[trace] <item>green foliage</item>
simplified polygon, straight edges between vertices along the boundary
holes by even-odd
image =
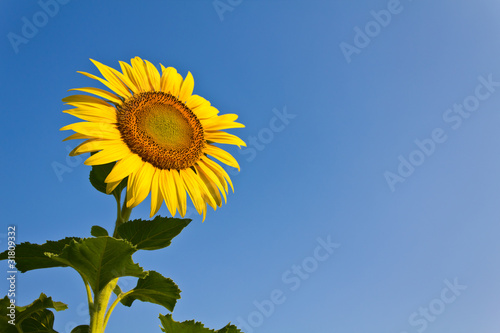
[[[116,285],[113,291],[114,294],[118,296],[118,295],[122,294],[122,291],[120,287],[118,286],[120,285]]]
[[[95,237],[98,237],[109,236],[109,235],[106,229],[102,227],[95,225],[91,227],[91,235]]]
[[[35,269],[70,266],[79,273],[87,286],[92,289],[93,294],[88,290],[89,305],[91,317],[92,331],[102,332],[112,310],[118,301],[114,303],[106,314],[111,288],[123,305],[130,307],[135,300],[157,304],[173,312],[181,291],[172,280],[155,271],[145,271],[131,259],[136,250],[155,250],[168,247],[174,238],[190,223],[191,219],[170,218],[158,216],[150,221],[139,219],[119,224],[116,233],[117,238],[110,237],[106,229],[96,225],[91,228],[92,238],[69,237],[58,241],[48,241],[41,245],[25,242],[16,246],[15,257],[17,270],[23,273]],[[0,333],[58,333],[53,329],[54,315],[50,308],[60,311],[68,307],[63,303],[53,301],[42,293],[32,304],[22,307],[15,306],[15,325],[9,324],[10,300],[7,296],[0,300]],[[193,321],[177,322],[173,320],[171,315],[160,315],[163,333],[243,333],[235,326],[229,324],[217,331],[206,328],[202,323]],[[105,193],[106,185],[104,181],[115,163],[111,163],[103,166],[94,166],[90,174],[90,181],[96,189]],[[129,276],[138,278],[136,287],[124,293],[117,284],[118,277]],[[74,328],[70,333],[90,333],[90,325],[81,325]],[[120,193],[126,185],[126,180],[112,193],[120,204]],[[9,256],[8,250],[0,253],[0,260],[6,260]],[[118,216],[124,213],[119,211]]]
[[[137,247],[137,249],[148,250],[157,250],[168,246],[171,244],[171,240],[181,232],[191,221],[191,219],[182,219],[157,216],[151,221],[143,220],[139,219],[127,222],[119,226],[118,231],[118,235],[122,238],[127,240]]]
[[[22,323],[22,331],[25,333],[58,333],[53,329],[54,319],[54,315],[52,311],[44,309],[37,312],[33,313],[30,317],[25,319]]]
[[[178,298],[180,300],[180,290],[176,284],[169,278],[163,277],[160,273],[153,271],[149,271],[146,277],[138,280],[136,287],[129,292],[120,302],[129,308],[136,299],[144,302],[148,302],[161,305],[173,312],[173,310]]]
[[[243,333],[235,326],[230,324],[230,323],[223,328],[217,331],[205,328],[203,324],[199,322],[196,322],[193,320],[181,322],[177,322],[172,319],[172,315],[168,314],[164,316],[160,314],[159,317],[163,326],[162,331],[166,333]]]
[[[70,266],[79,272],[82,276],[90,285],[95,295],[106,286],[113,279],[124,276],[131,276],[143,278],[148,274],[140,266],[132,262],[132,255],[136,250],[135,246],[125,240],[117,239],[110,237],[100,237],[96,238],[88,238],[78,241],[72,241],[59,255],[49,254],[51,258],[65,265]]]
[[[65,246],[74,240],[79,240],[79,238],[73,237],[68,237],[58,241],[47,241],[47,243],[40,245],[27,242],[22,243],[16,246],[15,259],[17,269],[21,272],[25,272],[36,269],[55,267],[63,267],[67,266],[66,264],[56,261],[44,254],[49,253],[60,254]],[[8,259],[8,251],[5,251],[0,254],[0,260],[4,260]]]
[[[15,317],[8,317],[11,312],[9,306],[12,307],[10,299],[6,296],[0,300],[0,331],[6,333],[17,333],[21,332],[28,333],[58,333],[53,330],[54,316],[52,312],[47,308],[52,308],[58,311],[67,309],[67,305],[61,302],[54,302],[51,297],[48,297],[42,293],[39,298],[29,305],[20,307],[15,305]],[[15,318],[10,324],[9,321]],[[15,322],[15,326],[11,324]]]
[[[99,191],[106,194],[106,185],[105,180],[113,168],[116,162],[100,165],[93,165],[89,175],[89,179],[92,185]],[[120,196],[119,195],[127,185],[128,178],[124,178],[111,194]]]
[[[39,298],[29,305],[21,307],[19,307],[20,314],[15,318],[20,321],[21,321],[28,317],[33,313],[43,309],[52,308],[58,311],[65,310],[67,309],[67,305],[61,302],[54,302],[51,297],[47,297],[46,295],[42,293]]]
[[[90,327],[87,325],[80,325],[76,327],[70,332],[73,333],[89,333],[90,331]]]

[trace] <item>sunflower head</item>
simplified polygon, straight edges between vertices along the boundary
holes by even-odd
[[[219,115],[219,111],[204,98],[193,94],[194,81],[190,72],[184,79],[174,68],[161,66],[161,73],[149,62],[135,56],[130,63],[120,62],[121,72],[91,59],[102,75],[102,78],[85,72],[81,73],[104,84],[112,92],[92,87],[72,89],[93,95],[72,95],[62,100],[74,108],[64,111],[85,121],[64,126],[61,130],[72,130],[76,132],[66,139],[86,139],[69,153],[73,156],[88,152],[95,153],[84,162],[88,165],[98,165],[117,162],[105,180],[107,186],[106,190],[109,194],[127,177],[126,203],[127,207],[135,207],[151,193],[151,216],[155,215],[164,201],[173,217],[178,210],[181,216],[185,215],[188,194],[199,214],[205,219],[207,204],[215,209],[227,200],[228,184],[233,189],[232,183],[228,175],[218,162],[240,169],[233,156],[214,144],[232,144],[240,147],[246,145],[241,139],[224,131],[225,129],[245,127],[234,121],[239,117],[234,114]]]

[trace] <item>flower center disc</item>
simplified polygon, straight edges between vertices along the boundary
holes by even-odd
[[[132,152],[138,155],[145,161],[160,169],[175,169],[179,170],[188,168],[194,165],[202,155],[205,142],[202,125],[194,113],[184,104],[170,94],[161,92],[146,92],[138,94],[127,100],[121,105],[117,106],[118,128],[124,141]]]

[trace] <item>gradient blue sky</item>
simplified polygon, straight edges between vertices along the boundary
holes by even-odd
[[[139,55],[155,64],[176,67],[183,76],[190,70],[195,78],[195,93],[207,98],[223,113],[237,113],[247,128],[231,131],[248,142],[259,141],[243,150],[228,148],[239,161],[243,171],[233,176],[235,191],[221,209],[209,212],[205,222],[192,213],[193,223],[165,250],[134,254],[134,259],[146,269],[154,269],[173,279],[183,291],[173,314],[176,320],[196,319],[217,330],[228,322],[250,326],[246,333],[418,332],[497,333],[500,326],[500,84],[500,4],[496,0],[462,1],[443,0],[323,1],[220,0],[228,7],[219,15],[212,1],[60,1],[58,12],[43,22],[42,6],[36,1],[3,0],[0,12],[1,38],[2,144],[2,201],[1,246],[5,248],[7,225],[17,225],[19,241],[44,242],[70,236],[88,236],[94,223],[112,229],[115,217],[114,200],[94,190],[87,181],[89,169],[80,159],[67,159],[67,152],[77,143],[61,141],[67,135],[58,129],[77,119],[62,113],[66,89],[96,85],[95,81],[78,74],[78,70],[98,74],[89,58],[117,68],[118,63]],[[56,330],[63,333],[87,322],[84,287],[76,273],[69,268],[27,272],[18,276],[19,303],[29,303],[43,291],[55,299],[69,304],[69,309],[56,314]],[[159,306],[138,302],[132,308],[116,307],[106,332],[160,332],[158,314],[168,312]],[[397,176],[401,159],[409,160],[410,154],[419,165],[391,189],[385,177],[388,171]],[[36,19],[41,26],[17,47],[8,39],[15,34],[22,37],[23,25]],[[414,141],[426,142],[437,129],[440,140],[426,157]],[[372,12],[389,9],[394,12],[385,26],[375,24]],[[341,245],[330,254],[317,251],[318,239],[328,240]],[[259,310],[255,303],[267,305],[273,291],[283,293],[273,310]],[[132,212],[132,218],[148,218],[149,198]],[[339,45],[361,46],[348,62]],[[465,102],[473,112],[454,113],[453,107]],[[358,35],[356,27],[370,30],[369,42]],[[305,266],[311,273],[293,273],[293,265]],[[136,285],[134,279],[123,279],[122,290]],[[292,116],[284,123],[274,119],[285,111]],[[455,282],[467,288],[453,292],[447,284]],[[65,165],[67,172],[57,175],[53,165]],[[494,81],[486,87],[478,77]],[[8,282],[0,283],[3,295]],[[323,262],[312,258],[320,252]],[[163,205],[160,215],[169,214]]]

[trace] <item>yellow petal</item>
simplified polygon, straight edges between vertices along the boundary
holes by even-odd
[[[228,189],[227,183],[222,175],[218,175],[209,168],[203,160],[196,165],[196,167],[200,173],[202,173],[214,183],[222,194],[224,198],[224,201],[227,202],[227,198],[226,193]]]
[[[125,98],[127,98],[131,96],[130,92],[126,89],[123,84],[119,86],[118,86],[113,83],[108,81],[89,73],[81,71],[77,71],[77,72],[93,79],[97,80],[116,93],[121,96]]]
[[[174,178],[171,172],[176,172],[178,171],[161,170],[160,177],[159,182],[160,180],[160,190],[165,201],[168,209],[172,216],[175,216],[176,212],[178,199],[177,200],[176,186]]]
[[[192,94],[194,89],[194,80],[192,75],[189,71],[186,77],[182,83],[179,94],[179,99],[181,102],[185,102]]]
[[[129,207],[134,207],[141,203],[148,195],[151,189],[152,182],[153,176],[155,172],[155,168],[149,163],[144,163],[142,167],[137,171],[137,175],[134,180],[133,187],[134,203]]]
[[[100,105],[104,106],[111,107],[111,105],[105,101],[99,98],[92,96],[86,95],[82,95],[76,94],[78,95],[73,95],[66,97],[62,99],[63,102],[68,104],[73,105],[72,103],[78,103],[94,105]]]
[[[234,192],[234,190],[232,182],[229,176],[225,170],[218,164],[209,158],[207,157],[203,157],[202,160],[219,178],[220,180],[221,178],[224,180],[224,184],[227,181],[231,187],[233,192]],[[227,192],[227,184],[225,184],[225,188]]]
[[[69,154],[71,156],[75,156],[84,153],[95,152],[107,148],[113,148],[124,147],[124,144],[119,140],[110,140],[94,139],[90,139],[92,140],[87,140],[80,144],[72,150]]]
[[[204,152],[214,157],[220,161],[232,167],[233,167],[237,168],[240,172],[240,168],[238,163],[234,157],[229,153],[222,149],[218,147],[209,144],[204,148]]]
[[[210,119],[205,121],[206,123],[217,122],[232,122],[238,119],[238,115],[234,114],[224,114]]]
[[[63,113],[66,113],[87,121],[94,122],[115,123],[117,122],[116,113],[98,109],[94,108],[76,108],[74,109],[64,110]]]
[[[234,135],[225,132],[219,131],[207,131],[209,130],[205,131],[205,137],[207,141],[210,141],[218,143],[227,144],[231,144],[236,145],[241,148],[241,146],[246,146],[246,143],[238,137]]]
[[[72,106],[82,109],[98,110],[102,112],[112,114],[116,114],[116,108],[109,105],[105,105],[92,103],[82,102],[73,102],[69,103],[65,103]]]
[[[117,161],[121,159],[126,156],[130,153],[128,149],[122,145],[117,145],[113,147],[106,148],[99,152],[89,157],[84,163],[86,165],[98,165],[105,164]]]
[[[209,131],[213,131],[218,130],[234,128],[244,128],[244,125],[236,122],[233,122],[239,117],[235,114],[227,114],[219,116],[209,118],[201,121],[203,128]]]
[[[83,88],[79,88],[69,89],[69,91],[73,91],[73,90],[77,91],[81,91],[93,94],[104,98],[108,100],[117,104],[121,104],[122,100],[118,97],[116,95],[104,90],[97,88],[89,87],[85,87]]]
[[[127,86],[122,79],[123,75],[114,69],[92,59],[90,59],[98,69],[105,79],[116,88],[109,88],[118,93],[122,96],[127,97],[131,96],[130,92]]]
[[[64,139],[63,138],[63,142],[66,141],[76,139],[90,139],[94,137],[86,135],[84,135],[79,133],[75,133],[71,135]]]
[[[220,195],[219,191],[214,188],[209,184],[211,183],[205,183],[200,176],[200,175],[195,173],[196,177],[192,178],[194,179],[196,183],[198,183],[200,191],[202,195],[202,200],[205,204],[205,210],[206,208],[206,204],[210,205],[215,211],[217,209],[216,208],[222,204],[221,196]]]
[[[135,202],[135,198],[133,194],[133,185],[137,172],[136,172],[129,174],[128,178],[125,201],[128,208],[129,207],[130,208],[134,203]]]
[[[150,217],[152,217],[157,213],[160,208],[162,203],[163,203],[163,197],[161,193],[160,186],[160,175],[162,170],[160,169],[155,169],[151,185],[151,208]]]
[[[189,96],[186,102],[186,106],[192,110],[202,106],[206,107],[210,106],[210,102],[204,98],[200,96],[196,95],[193,95]]]
[[[206,119],[214,117],[219,113],[218,109],[212,106],[208,105],[209,106],[203,105],[191,110],[193,111],[193,112],[198,118],[202,119]]]
[[[188,193],[192,201],[195,208],[199,214],[202,214],[204,206],[203,200],[202,198],[202,194],[198,185],[195,179],[193,179],[193,175],[196,176],[192,169],[184,169],[186,170],[181,170],[180,174],[183,181],[184,182],[184,186]]]
[[[166,68],[161,65],[162,69],[161,86],[161,91],[172,94],[173,96],[177,97],[179,92],[182,81],[182,76],[177,72],[175,68],[171,67]]]
[[[120,139],[120,133],[115,125],[107,123],[82,122],[78,122],[65,126],[59,130],[72,130],[78,133],[95,138],[106,139]]]
[[[207,126],[203,125],[204,128],[208,131],[224,130],[234,128],[243,128],[246,126],[242,124],[235,122],[229,122],[223,123],[225,122],[220,122],[218,123],[213,123]]]
[[[213,203],[217,205],[215,206],[211,204],[212,208],[216,209],[216,206],[221,206],[222,204],[222,199],[220,193],[219,188],[216,184],[199,166],[195,167],[201,183],[203,183],[206,196],[213,199]],[[226,197],[224,194],[224,198],[226,201]],[[211,200],[207,202],[210,204]]]
[[[148,77],[151,89],[151,90],[158,91],[160,90],[160,75],[156,67],[150,62],[146,60],[145,63],[145,69],[147,73],[147,77]]]
[[[109,194],[114,191],[116,187],[120,184],[122,180],[121,180],[114,182],[106,183],[106,193]]]
[[[123,77],[128,79],[128,83],[129,87],[134,93],[138,93],[143,91],[141,87],[138,82],[138,79],[136,79],[134,70],[132,68],[129,64],[125,62],[119,61],[123,74]]]
[[[181,177],[179,172],[175,170],[171,170],[171,174],[173,177],[176,191],[177,195],[177,205],[179,212],[183,218],[186,213],[187,203],[187,199],[186,190],[184,186],[184,183]]]
[[[141,58],[137,57],[131,59],[132,68],[134,72],[136,80],[136,82],[142,89],[142,91],[150,91],[150,87],[146,72],[145,71],[145,67],[144,62]]]
[[[131,153],[116,163],[111,171],[106,178],[104,182],[114,182],[125,178],[131,174],[137,172],[137,170],[141,168],[144,163],[140,157],[134,153],[130,152]]]

